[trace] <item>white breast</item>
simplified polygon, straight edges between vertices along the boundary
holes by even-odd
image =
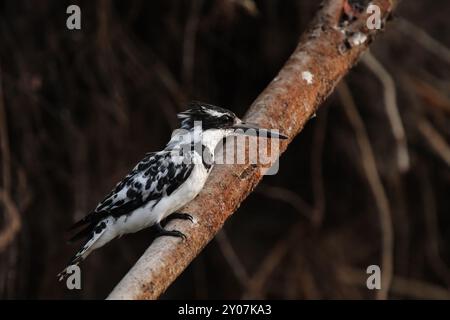
[[[195,165],[189,178],[177,189],[169,196],[163,198],[153,207],[155,202],[151,201],[145,206],[134,210],[131,214],[118,218],[114,226],[117,236],[120,236],[127,233],[133,233],[159,222],[169,215],[180,209],[185,205],[196,197],[203,187],[208,177],[209,173],[201,163]]]

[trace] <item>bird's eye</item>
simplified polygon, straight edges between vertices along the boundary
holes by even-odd
[[[232,122],[233,120],[234,119],[230,116],[228,115],[224,115],[220,118],[225,122]]]

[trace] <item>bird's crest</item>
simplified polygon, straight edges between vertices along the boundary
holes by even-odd
[[[188,104],[188,109],[182,112],[177,115],[181,122],[181,129],[191,130],[194,126],[194,122],[198,121],[201,122],[202,128],[205,130],[213,128],[219,129],[231,126],[237,118],[234,113],[226,109],[209,104],[197,101],[193,101]]]

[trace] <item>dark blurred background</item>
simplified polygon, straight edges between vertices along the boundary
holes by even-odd
[[[65,228],[94,208],[99,200],[149,151],[161,150],[177,124],[176,115],[190,99],[195,99],[230,108],[241,116],[257,96],[275,76],[296,46],[299,37],[318,9],[320,3],[314,0],[280,1],[271,0],[69,1],[8,1],[0,1],[0,131],[2,176],[0,194],[0,298],[66,298],[77,299],[104,298],[135,262],[152,240],[151,231],[143,231],[114,241],[89,257],[82,267],[82,290],[69,291],[55,277],[78,247],[65,244]],[[393,224],[393,281],[388,298],[450,298],[450,276],[450,148],[450,54],[449,1],[401,1],[392,22],[371,47],[372,58],[357,65],[345,79],[346,85],[330,97],[281,158],[279,174],[266,177],[222,230],[161,298],[266,298],[289,299],[341,298],[372,299],[377,294],[365,287],[366,267],[373,264],[381,265],[388,228],[380,222],[388,216]],[[396,94],[389,107],[397,109],[407,139],[396,139],[391,128],[392,114],[386,111],[385,94],[391,95]],[[71,4],[80,5],[82,30],[72,32],[66,28],[66,8]],[[409,166],[399,165],[398,150],[409,157]]]

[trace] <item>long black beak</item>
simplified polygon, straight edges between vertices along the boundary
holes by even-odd
[[[271,130],[260,128],[257,125],[243,122],[239,123],[232,126],[236,133],[252,136],[263,137],[279,139],[287,139],[288,137],[282,134],[281,134],[275,130]]]

